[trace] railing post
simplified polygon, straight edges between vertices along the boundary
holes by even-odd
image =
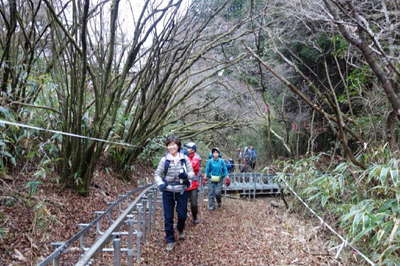
[[[253,175],[254,190],[253,198],[255,201],[256,195],[256,189],[257,179],[257,175],[254,173],[252,173]]]
[[[142,233],[142,237],[144,234],[144,227],[143,229],[144,222],[143,215],[144,217],[143,212],[143,204],[142,200],[135,206],[137,206],[137,210],[138,216],[137,218],[139,231]]]
[[[140,206],[138,206],[139,204],[136,205],[137,211],[137,222],[136,239],[136,257],[137,261],[139,261],[141,257],[141,245],[142,231],[142,227],[141,223],[143,222],[142,219],[141,210]]]
[[[147,194],[143,199],[142,203],[143,211],[143,233],[144,231],[143,240],[145,241],[147,237],[148,231],[148,223],[149,211],[148,213],[149,206],[149,202]]]
[[[129,219],[127,220],[128,226],[128,246],[128,252],[127,250],[128,256],[128,264],[126,264],[130,266],[133,265],[133,241],[134,231],[133,227],[134,221],[133,219]]]
[[[155,188],[154,190],[153,188],[152,195],[152,214],[151,227],[152,229],[150,230],[153,230],[153,228],[155,221],[156,210],[157,198],[157,188]]]
[[[85,248],[85,243],[84,241],[85,233],[84,233],[79,237],[80,247],[83,251]],[[80,230],[84,229],[87,225],[88,227],[88,224],[79,224],[79,226]]]
[[[242,182],[243,186],[242,184],[243,190],[243,196],[246,197],[246,191],[245,191],[247,183],[246,182],[244,175],[244,173],[241,173],[241,177],[240,178]]]
[[[57,257],[58,258],[54,258],[53,261],[53,266],[59,266],[60,265],[59,262],[59,258]]]
[[[53,266],[57,266],[61,265],[59,263],[59,256],[55,257],[52,261]],[[56,249],[62,245],[63,245],[63,242],[54,242],[50,244]]]
[[[97,234],[101,235],[104,233],[101,230],[101,219],[97,222],[96,223],[96,230]],[[96,217],[98,217],[106,212],[103,211],[95,211],[96,216],[97,215]]]
[[[136,252],[137,250],[136,256],[138,261],[140,260],[141,254],[141,247],[142,237],[144,240],[144,217],[143,206],[143,202],[142,200],[140,204],[139,202],[136,206],[137,212],[137,221],[136,240]]]
[[[113,265],[116,266],[120,266],[121,264],[121,257],[120,242],[120,238],[116,237],[114,238],[113,239],[113,251],[114,255],[113,260]]]
[[[153,220],[154,214],[153,210],[154,208],[154,191],[152,190],[153,191],[149,191],[149,233],[151,233],[152,229]]]
[[[123,198],[127,196],[128,195],[122,194],[118,196],[119,201],[118,199],[117,203],[118,201],[118,205],[119,211],[122,211],[123,210],[121,202],[123,199]]]
[[[249,176],[249,200],[251,200],[252,196],[252,186],[253,180],[252,176],[253,177],[252,173],[248,174]]]

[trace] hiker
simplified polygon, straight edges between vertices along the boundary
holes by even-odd
[[[206,176],[208,180],[208,210],[215,210],[216,208],[215,203],[216,199],[218,209],[221,207],[221,196],[223,180],[227,175],[227,169],[224,160],[220,156],[221,154],[218,148],[214,148],[211,150],[212,158],[207,161],[206,168]]]
[[[196,143],[192,142],[187,143],[183,146],[187,149],[188,155],[188,157],[191,163],[194,173],[194,177],[189,188],[185,189],[188,193],[188,198],[190,203],[190,207],[193,219],[192,221],[194,225],[199,223],[198,214],[198,194],[199,182],[201,182],[201,174],[200,170],[201,166],[201,158],[197,152],[196,154],[197,148]]]
[[[236,159],[238,163],[239,167],[238,170],[239,168],[239,172],[240,171],[243,155],[241,148],[238,148],[236,152]]]
[[[161,159],[155,172],[155,181],[162,193],[162,197],[164,218],[164,223],[167,246],[167,251],[171,251],[174,247],[175,243],[174,226],[174,215],[175,203],[178,219],[177,224],[178,236],[179,240],[184,240],[185,236],[184,231],[187,214],[188,193],[185,189],[191,186],[190,182],[194,175],[193,169],[188,157],[181,153],[181,142],[177,137],[171,136],[166,139],[165,144],[167,148],[167,154],[163,157]]]
[[[227,169],[228,173],[233,173],[234,171],[234,163],[233,159],[230,158],[223,161],[225,162]]]
[[[250,154],[249,158],[250,166],[252,169],[253,170],[255,169],[256,161],[257,155],[256,157],[256,152],[253,146],[250,146],[249,149],[249,154]]]
[[[250,164],[250,160],[251,154],[249,149],[246,145],[246,147],[244,147],[244,151],[242,153],[242,163],[240,171],[243,173],[244,172],[248,172]]]

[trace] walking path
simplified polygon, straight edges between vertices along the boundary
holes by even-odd
[[[287,212],[284,207],[275,208],[270,205],[271,198],[258,199],[254,201],[224,198],[222,208],[211,212],[206,209],[206,202],[202,201],[200,205],[202,222],[197,225],[192,225],[190,217],[187,222],[186,237],[185,241],[178,241],[172,253],[165,251],[164,233],[163,229],[162,214],[157,215],[157,221],[153,231],[143,249],[141,265],[340,265],[341,263],[333,258],[334,254],[328,252],[323,240],[318,235],[321,228],[316,221],[305,221]]]

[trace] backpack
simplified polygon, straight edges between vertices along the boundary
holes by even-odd
[[[250,149],[246,148],[244,154],[244,158],[247,159],[251,159],[252,156],[251,153]]]
[[[229,172],[230,170],[233,166],[230,160],[225,160],[226,167]]]
[[[234,172],[235,167],[234,160],[230,159],[232,160],[229,160],[230,170],[227,171],[231,173]]]

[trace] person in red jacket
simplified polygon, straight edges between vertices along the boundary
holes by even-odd
[[[190,204],[191,211],[193,218],[193,224],[197,224],[199,223],[198,214],[198,193],[199,183],[201,175],[200,169],[201,167],[201,157],[196,153],[197,149],[196,143],[192,142],[187,143],[183,146],[187,149],[188,154],[187,155],[191,163],[194,173],[194,178],[192,179],[191,186],[185,190],[188,191],[188,196]]]

